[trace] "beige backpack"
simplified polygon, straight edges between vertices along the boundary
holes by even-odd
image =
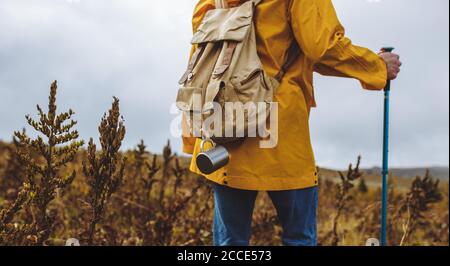
[[[286,56],[288,59],[276,77],[269,76],[264,70],[257,51],[254,21],[254,14],[255,8],[262,0],[249,0],[237,7],[228,8],[225,0],[216,0],[216,9],[208,11],[193,37],[191,42],[196,48],[189,63],[188,68],[179,82],[181,86],[177,98],[177,107],[184,113],[190,135],[198,138],[211,139],[218,143],[225,143],[248,137],[249,128],[254,129],[265,128],[275,93],[288,67],[293,63],[295,56]]]

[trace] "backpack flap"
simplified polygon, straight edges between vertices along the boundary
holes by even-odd
[[[253,2],[247,2],[238,7],[227,9],[216,9],[210,10],[206,13],[204,18],[196,33],[194,35],[191,42],[193,44],[198,44],[211,42],[232,41],[240,42],[246,39],[253,21]]]

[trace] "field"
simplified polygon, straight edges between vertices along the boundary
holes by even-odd
[[[99,127],[99,147],[91,140],[86,144],[79,138],[72,110],[58,115],[56,105],[57,86],[55,81],[51,88],[47,111],[38,106],[38,118],[26,117],[28,124],[34,138],[29,136],[27,130],[15,132],[12,143],[0,142],[0,245],[65,245],[67,240],[73,238],[78,239],[81,245],[165,246],[174,245],[212,245],[211,233],[213,198],[209,184],[203,178],[188,172],[189,159],[172,153],[169,142],[163,151],[154,153],[147,150],[143,142],[137,144],[135,150],[121,151],[121,144],[126,135],[126,129],[120,114],[119,100],[114,98],[111,108],[104,116]],[[368,174],[359,168],[360,157],[344,172],[320,169],[320,185],[318,223],[319,245],[362,246],[370,238],[379,236],[380,204],[379,176]],[[448,181],[441,182],[424,172],[422,176],[408,178],[391,176],[388,234],[390,245],[449,245],[449,211]],[[281,229],[271,202],[265,194],[261,193],[258,199],[254,215],[252,245],[280,245]]]

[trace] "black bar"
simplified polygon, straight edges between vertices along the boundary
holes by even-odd
[[[16,264],[20,265],[26,261],[60,265],[91,265],[95,261],[104,265],[110,260],[116,265],[200,265],[299,265],[312,265],[308,262],[316,264],[327,259],[334,265],[356,264],[361,265],[374,264],[387,265],[399,261],[404,265],[410,262],[415,264],[422,261],[428,263],[432,262],[441,263],[447,260],[448,251],[448,247],[325,247],[307,248],[285,247],[161,247],[29,247],[0,247],[0,256],[4,262],[8,257]],[[212,254],[207,256],[201,254]]]

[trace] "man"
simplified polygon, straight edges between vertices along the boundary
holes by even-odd
[[[251,234],[252,215],[255,201],[258,191],[268,191],[277,212],[283,228],[282,240],[284,245],[306,246],[316,246],[316,216],[318,200],[318,175],[310,140],[308,119],[311,108],[316,106],[312,84],[314,71],[326,75],[355,78],[368,90],[383,90],[388,79],[392,80],[396,78],[401,66],[398,55],[387,53],[376,54],[367,49],[353,45],[349,39],[344,36],[344,30],[337,17],[331,0],[264,0],[257,6],[255,19],[258,54],[267,73],[274,76],[279,72],[281,65],[285,62],[286,52],[294,40],[300,48],[300,54],[285,75],[275,97],[278,107],[279,140],[277,147],[270,149],[260,149],[258,138],[247,138],[243,143],[226,146],[231,156],[230,162],[225,168],[205,177],[214,182],[215,205],[214,220],[214,245],[248,245]],[[195,9],[193,20],[193,27],[195,32],[207,11],[215,8],[213,0],[200,0]],[[184,137],[184,151],[194,155],[199,153],[200,140],[194,138]],[[243,0],[228,0],[228,5],[232,7],[241,4]],[[191,166],[193,172],[200,173],[193,159]]]

